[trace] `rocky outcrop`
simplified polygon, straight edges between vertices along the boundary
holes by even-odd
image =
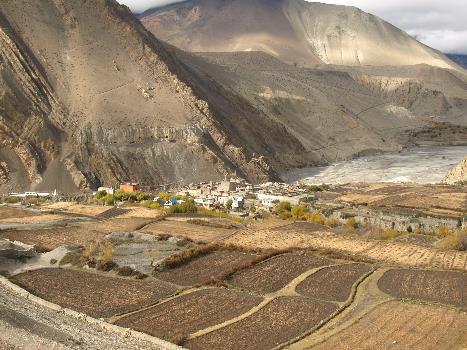
[[[30,245],[24,244],[20,242],[6,240],[5,238],[0,241],[0,257],[10,259],[20,259],[33,257],[37,255],[35,247]]]
[[[462,183],[466,184],[467,182],[467,157],[463,160],[450,171],[444,180],[445,183],[449,184]]]

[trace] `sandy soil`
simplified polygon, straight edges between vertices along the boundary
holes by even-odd
[[[26,210],[21,208],[14,208],[6,206],[0,206],[0,220],[14,218],[18,218],[27,217],[35,214],[37,211]]]
[[[1,219],[0,220],[1,223],[9,223],[30,224],[43,223],[63,220],[67,217],[63,215],[52,214],[48,214],[34,215],[32,212],[29,216],[17,217],[13,218],[13,217]]]
[[[55,202],[53,203],[44,205],[43,208],[49,209],[60,210],[76,214],[87,215],[92,216],[96,216],[104,212],[110,208],[106,206],[90,205],[85,205],[68,202]]]
[[[142,218],[126,219],[117,218],[109,220],[94,222],[86,222],[78,225],[62,227],[42,228],[27,230],[14,230],[0,231],[0,238],[6,238],[12,240],[17,240],[24,243],[38,246],[41,251],[49,251],[57,248],[62,245],[68,244],[79,245],[85,245],[97,239],[101,239],[106,235],[113,232],[129,232],[134,231],[152,222],[152,220]]]

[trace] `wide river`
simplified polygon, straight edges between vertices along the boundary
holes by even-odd
[[[403,152],[363,157],[348,161],[339,162],[325,167],[313,167],[293,170],[282,176],[289,184],[298,181],[310,184],[341,184],[353,182],[367,182],[371,183],[382,182],[408,182],[425,184],[430,183],[439,183],[454,166],[467,156],[467,146],[420,146]]]

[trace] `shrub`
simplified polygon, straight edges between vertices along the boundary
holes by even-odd
[[[159,203],[151,201],[147,201],[147,200],[141,203],[142,206],[151,209],[159,209],[163,207],[159,204]]]
[[[9,196],[5,196],[4,198],[3,196],[3,202],[4,202],[8,204],[14,204],[20,202],[20,198],[18,197]]]
[[[104,197],[105,201],[105,204],[109,206],[115,205],[115,199],[110,195],[106,195],[108,196]]]
[[[124,266],[117,269],[117,275],[127,277],[132,276],[132,275],[135,271],[130,267],[128,266]]]
[[[311,212],[313,213],[308,213],[306,216],[306,220],[309,222],[315,223],[317,224],[324,225],[326,221],[326,219],[324,215],[318,212]]]
[[[99,191],[97,192],[95,197],[98,199],[102,198],[108,195],[107,194],[107,193],[104,189],[103,191]]]
[[[93,242],[86,245],[82,252],[82,257],[84,261],[88,261],[92,259],[95,255],[96,256],[99,250],[98,246],[98,242]]]
[[[159,202],[163,202],[162,203],[167,201],[171,199],[172,197],[173,199],[173,195],[169,193],[163,192],[157,194],[157,197],[159,197]]]
[[[106,241],[106,242],[101,243],[99,246],[100,251],[99,256],[100,260],[104,262],[104,263],[112,261],[113,255],[113,247],[111,243]]]
[[[301,205],[292,207],[291,214],[294,219],[302,219],[304,218],[306,213],[308,210],[305,206]]]
[[[198,209],[196,205],[195,204],[194,200],[188,200],[183,203],[174,205],[170,207],[169,211],[171,212],[169,213],[196,213]]]
[[[355,218],[352,217],[352,218],[347,219],[345,225],[349,228],[357,229],[358,227],[358,223],[357,223]]]
[[[443,226],[439,226],[435,233],[438,237],[443,238],[448,236],[449,234],[450,236],[450,231],[447,227]]]
[[[136,200],[139,202],[146,200],[148,200],[151,196],[151,194],[150,193],[142,192],[137,192],[136,195]]]
[[[287,212],[291,212],[292,208],[291,203],[286,201],[282,201],[278,203],[275,208],[276,213],[281,214],[279,213]]]
[[[385,228],[381,233],[380,239],[387,240],[396,238],[400,236],[401,234],[402,233],[391,228]]]
[[[306,193],[312,194],[318,192],[320,192],[324,191],[329,190],[330,187],[327,185],[324,184],[319,186],[317,185],[310,185],[305,187]]]
[[[232,209],[233,201],[234,200],[230,199],[226,202],[226,207],[229,211],[230,210]]]
[[[438,242],[438,246],[443,249],[448,250],[455,250],[464,251],[466,246],[467,240],[467,232],[459,230],[455,232],[449,233],[443,238]]]
[[[119,189],[114,192],[114,196],[117,201],[127,201],[129,198],[129,193],[128,193],[124,191]]]
[[[340,222],[336,219],[332,218],[330,219],[325,219],[324,225],[328,226],[329,227],[336,227],[340,226]]]
[[[237,222],[241,223],[242,219],[240,218],[221,211],[216,211],[205,209],[204,207],[200,207],[196,209],[198,214],[207,216],[228,219]]]

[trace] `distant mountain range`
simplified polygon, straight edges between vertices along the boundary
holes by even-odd
[[[467,55],[455,54],[447,54],[448,57],[455,62],[463,67],[467,69]]]
[[[270,54],[285,62],[302,66],[311,66],[318,63],[345,65],[391,65],[395,66],[404,65],[427,64],[444,68],[451,68],[455,65],[443,54],[420,43],[406,33],[378,17],[362,11],[354,7],[331,5],[301,0],[190,0],[147,11],[139,16],[143,24],[159,38],[187,51],[196,52],[219,52],[262,51]]]

